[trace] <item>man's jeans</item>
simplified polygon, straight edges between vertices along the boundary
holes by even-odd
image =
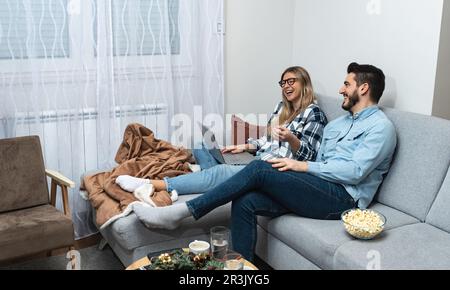
[[[275,217],[288,213],[292,213],[305,217],[317,219],[339,219],[341,213],[346,210],[355,207],[355,202],[342,185],[327,181],[309,174],[291,171],[281,172],[273,168],[271,164],[264,161],[257,160],[252,162],[225,182],[194,199],[187,202],[187,206],[194,217],[198,219],[212,210],[222,205],[232,201],[232,216],[231,227],[233,248],[247,259],[253,262],[254,251],[256,244],[256,215]]]
[[[207,149],[203,148],[204,149],[194,149],[193,152],[195,159],[202,169],[201,171],[170,178],[166,177],[164,179],[167,191],[177,190],[178,195],[198,193],[202,193],[215,187],[225,181],[245,167],[236,165],[219,164],[211,155]]]

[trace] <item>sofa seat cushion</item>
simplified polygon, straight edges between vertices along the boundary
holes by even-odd
[[[58,248],[74,245],[72,220],[64,215],[49,204],[0,214],[0,260],[5,260]]]
[[[151,244],[164,242],[187,237],[195,236],[203,234],[208,234],[211,227],[218,225],[223,225],[227,226],[229,224],[231,209],[231,203],[229,203],[216,209],[200,219],[196,221],[191,217],[184,219],[178,228],[174,230],[154,229],[150,229],[145,226],[134,213],[132,213],[125,217],[119,219],[101,231],[109,231],[108,236],[112,235],[118,244],[120,244],[122,248],[130,250],[143,246]],[[182,195],[177,202],[182,202],[193,198],[198,195]]]
[[[347,234],[341,221],[337,220],[320,220],[305,218],[289,214],[274,219],[264,218],[258,218],[258,224],[268,232],[292,248],[319,267],[323,269],[332,269],[334,255],[338,247],[355,239]],[[401,212],[381,204],[373,204],[372,208],[382,213],[387,218],[386,229],[390,229],[409,224],[418,223],[418,220]]]
[[[448,206],[450,203],[450,167],[445,179],[435,200],[426,219],[426,223],[433,225],[450,233],[450,211],[448,210]]]
[[[450,234],[426,223],[418,223],[397,228],[386,231],[383,236],[377,239],[366,241],[361,241],[357,240],[345,243],[336,252],[334,264],[336,269],[412,269],[450,269]]]

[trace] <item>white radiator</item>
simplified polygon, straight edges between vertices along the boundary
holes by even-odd
[[[97,135],[97,129],[98,113],[95,109],[89,108],[79,110],[43,111],[38,114],[20,113],[16,114],[15,120],[8,120],[8,122],[14,121],[15,136],[40,135],[46,166],[46,167],[62,171],[73,178],[77,181],[80,174],[86,171],[98,169],[99,165],[98,160],[98,152],[103,148],[98,148]],[[113,146],[112,150],[116,150],[122,139],[124,130],[129,123],[139,123],[147,127],[152,130],[157,138],[167,140],[169,123],[168,112],[168,108],[166,104],[152,105],[119,106],[115,108],[115,115],[113,128],[116,130],[115,134],[117,138],[116,142]],[[81,150],[75,155],[83,159],[74,161],[78,164],[76,170],[71,165],[73,157],[71,153],[75,150]],[[67,156],[67,163],[61,164],[61,156]]]

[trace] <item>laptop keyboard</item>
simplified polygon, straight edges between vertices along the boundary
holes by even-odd
[[[227,164],[236,165],[240,165],[247,164],[254,160],[255,160],[255,156],[252,155],[248,153],[233,154],[227,153],[229,154],[223,154],[224,159]]]

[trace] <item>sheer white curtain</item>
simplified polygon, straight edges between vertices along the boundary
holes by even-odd
[[[55,169],[77,182],[77,187],[69,193],[76,238],[85,237],[97,231],[93,223],[89,202],[80,197],[78,187],[81,174],[88,171],[107,168],[114,166],[114,157],[126,125],[132,122],[138,122],[152,129],[159,138],[171,141],[171,133],[176,129],[170,124],[174,115],[182,113],[193,117],[194,108],[201,108],[201,114],[215,113],[223,115],[224,98],[223,91],[223,0],[0,0],[0,138],[39,134],[47,168]]]

